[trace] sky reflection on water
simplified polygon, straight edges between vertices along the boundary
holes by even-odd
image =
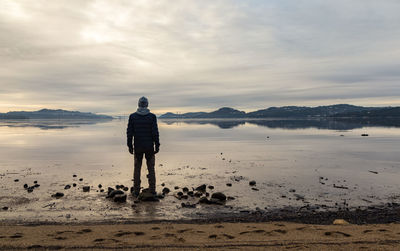
[[[195,187],[204,183],[214,185],[216,189],[236,198],[226,204],[234,209],[277,208],[288,205],[300,207],[304,201],[298,201],[288,190],[295,189],[297,194],[305,197],[308,204],[333,206],[345,200],[352,206],[365,206],[399,200],[400,160],[400,127],[359,127],[337,123],[296,121],[167,121],[159,120],[161,151],[156,157],[157,189],[161,191],[163,182],[173,191],[174,186]],[[179,209],[180,203],[171,195],[150,210],[146,204],[134,210],[129,206],[117,206],[104,199],[104,194],[95,191],[98,183],[105,187],[120,184],[130,186],[133,172],[133,158],[127,151],[125,133],[127,120],[115,120],[110,122],[73,125],[58,123],[56,129],[41,127],[34,123],[30,126],[6,125],[0,122],[0,171],[1,177],[0,207],[6,204],[12,209],[5,214],[5,219],[15,219],[21,216],[28,220],[38,218],[62,221],[67,219],[59,215],[72,214],[77,220],[88,219],[98,220],[118,217],[122,219],[175,219],[185,217],[194,217],[204,212],[201,206],[191,211]],[[84,184],[93,186],[90,193],[84,193],[80,190],[64,190],[64,185],[77,183],[79,188]],[[29,194],[21,187],[25,182],[30,184],[37,179],[42,187]],[[57,201],[49,196],[57,191],[63,191],[67,196]],[[248,180],[256,180],[259,191],[250,190]],[[142,177],[143,185],[147,185],[146,175],[147,171],[143,166]],[[54,202],[58,205],[52,209],[42,207]],[[347,186],[348,190],[338,189],[334,186]],[[227,187],[225,183],[232,183],[232,187]],[[230,210],[225,207],[216,210]],[[369,137],[361,137],[366,132]],[[323,185],[319,177],[324,177]],[[79,182],[81,176],[84,180]]]

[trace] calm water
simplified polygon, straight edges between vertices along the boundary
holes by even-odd
[[[156,156],[157,189],[161,191],[161,182],[173,191],[160,203],[141,203],[134,208],[132,198],[128,198],[128,203],[120,205],[107,200],[104,193],[98,192],[97,184],[101,184],[106,188],[117,184],[132,185],[133,157],[127,151],[125,133],[127,120],[116,120],[102,123],[70,123],[58,121],[0,122],[0,208],[7,206],[10,210],[0,212],[1,221],[77,221],[179,219],[206,217],[212,212],[228,213],[259,208],[265,210],[287,206],[326,205],[328,210],[334,210],[345,201],[352,207],[362,207],[390,202],[400,202],[400,127],[363,127],[363,125],[314,121],[204,121],[159,121],[161,151]],[[174,197],[174,186],[185,187],[195,187],[204,183],[215,186],[215,190],[236,198],[224,206],[200,205],[193,209],[181,208],[181,202]],[[24,184],[32,185],[36,180],[41,186],[30,193],[23,189]],[[247,183],[251,180],[256,180],[259,191],[253,191]],[[82,185],[91,185],[92,189],[88,194],[81,191]],[[59,200],[51,197],[56,192],[64,192],[65,196]],[[146,170],[143,166],[142,185],[147,186]],[[77,187],[65,191],[63,186],[77,182]],[[305,200],[296,200],[302,195]],[[369,137],[361,137],[366,132]],[[190,202],[197,202],[193,197]],[[225,185],[231,183],[231,188]]]

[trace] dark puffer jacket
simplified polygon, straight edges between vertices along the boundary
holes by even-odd
[[[137,113],[130,114],[127,130],[127,143],[128,147],[134,147],[136,151],[141,151],[145,152],[154,150],[154,145],[158,147],[160,146],[159,139],[159,135],[157,122],[157,118],[153,113],[149,113],[145,115],[141,115]],[[134,142],[132,146],[132,138],[134,138]]]

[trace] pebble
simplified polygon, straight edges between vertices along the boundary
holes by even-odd
[[[111,190],[110,192],[110,189],[106,198],[113,198],[117,195],[124,194],[124,192],[120,190]]]
[[[122,203],[126,202],[127,196],[124,192],[123,194],[119,194],[115,195],[113,199],[114,201],[115,202]]]
[[[233,185],[231,183],[227,183],[226,186],[231,187]]]
[[[208,187],[210,190],[214,189],[214,186],[210,185]]]
[[[102,188],[102,184],[99,184],[98,187],[99,188],[101,189]]]
[[[130,189],[128,187],[124,187],[123,189],[124,191],[128,191]]]
[[[73,177],[77,177],[77,175],[75,174],[73,174]]]
[[[39,182],[35,180],[33,183],[36,184]]]
[[[73,183],[73,187],[76,187],[78,185],[75,183]]]
[[[208,199],[209,198],[204,197],[202,197],[199,199],[199,203],[204,204],[209,204],[210,203]]]
[[[206,190],[206,186],[207,188],[206,184],[204,184],[199,186],[195,189],[196,191],[205,192]]]
[[[250,187],[251,186],[255,186],[256,185],[256,181],[253,180],[249,182]]]
[[[333,225],[349,225],[350,223],[343,219],[336,219],[333,221]]]
[[[179,186],[175,186],[174,188],[175,190],[179,189]]]
[[[19,179],[15,179],[14,182],[19,182]]]
[[[164,187],[162,190],[163,195],[164,194],[168,194],[170,191],[171,190],[167,187]]]
[[[64,194],[60,192],[58,192],[52,195],[53,198],[54,196],[57,200],[58,199],[64,196]]]
[[[28,184],[24,184],[23,188],[24,187],[26,190],[28,188]]]
[[[1,208],[6,211],[7,209],[8,211],[8,207],[4,206],[6,207]]]
[[[83,178],[80,178],[79,181],[83,181]]]
[[[67,190],[65,189],[70,189],[71,187],[69,184],[65,186],[64,189]]]
[[[90,190],[90,186],[84,186],[82,187],[83,191],[84,192],[89,192]]]
[[[221,192],[215,192],[217,193],[213,193],[211,197],[212,199],[216,199],[221,201],[225,201],[226,199],[226,195]]]
[[[183,190],[183,192],[187,193],[189,190],[187,187],[185,187],[181,190]]]

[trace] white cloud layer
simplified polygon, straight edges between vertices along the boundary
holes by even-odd
[[[45,107],[109,113],[128,113],[135,109],[137,98],[143,95],[149,96],[151,108],[158,113],[168,111],[210,110],[222,106],[230,106],[246,110],[283,105],[316,105],[336,103],[349,103],[365,105],[400,105],[400,2],[396,0],[355,0],[349,1],[301,0],[241,1],[189,0],[83,1],[1,0],[0,12],[0,111],[23,109],[30,110]]]

